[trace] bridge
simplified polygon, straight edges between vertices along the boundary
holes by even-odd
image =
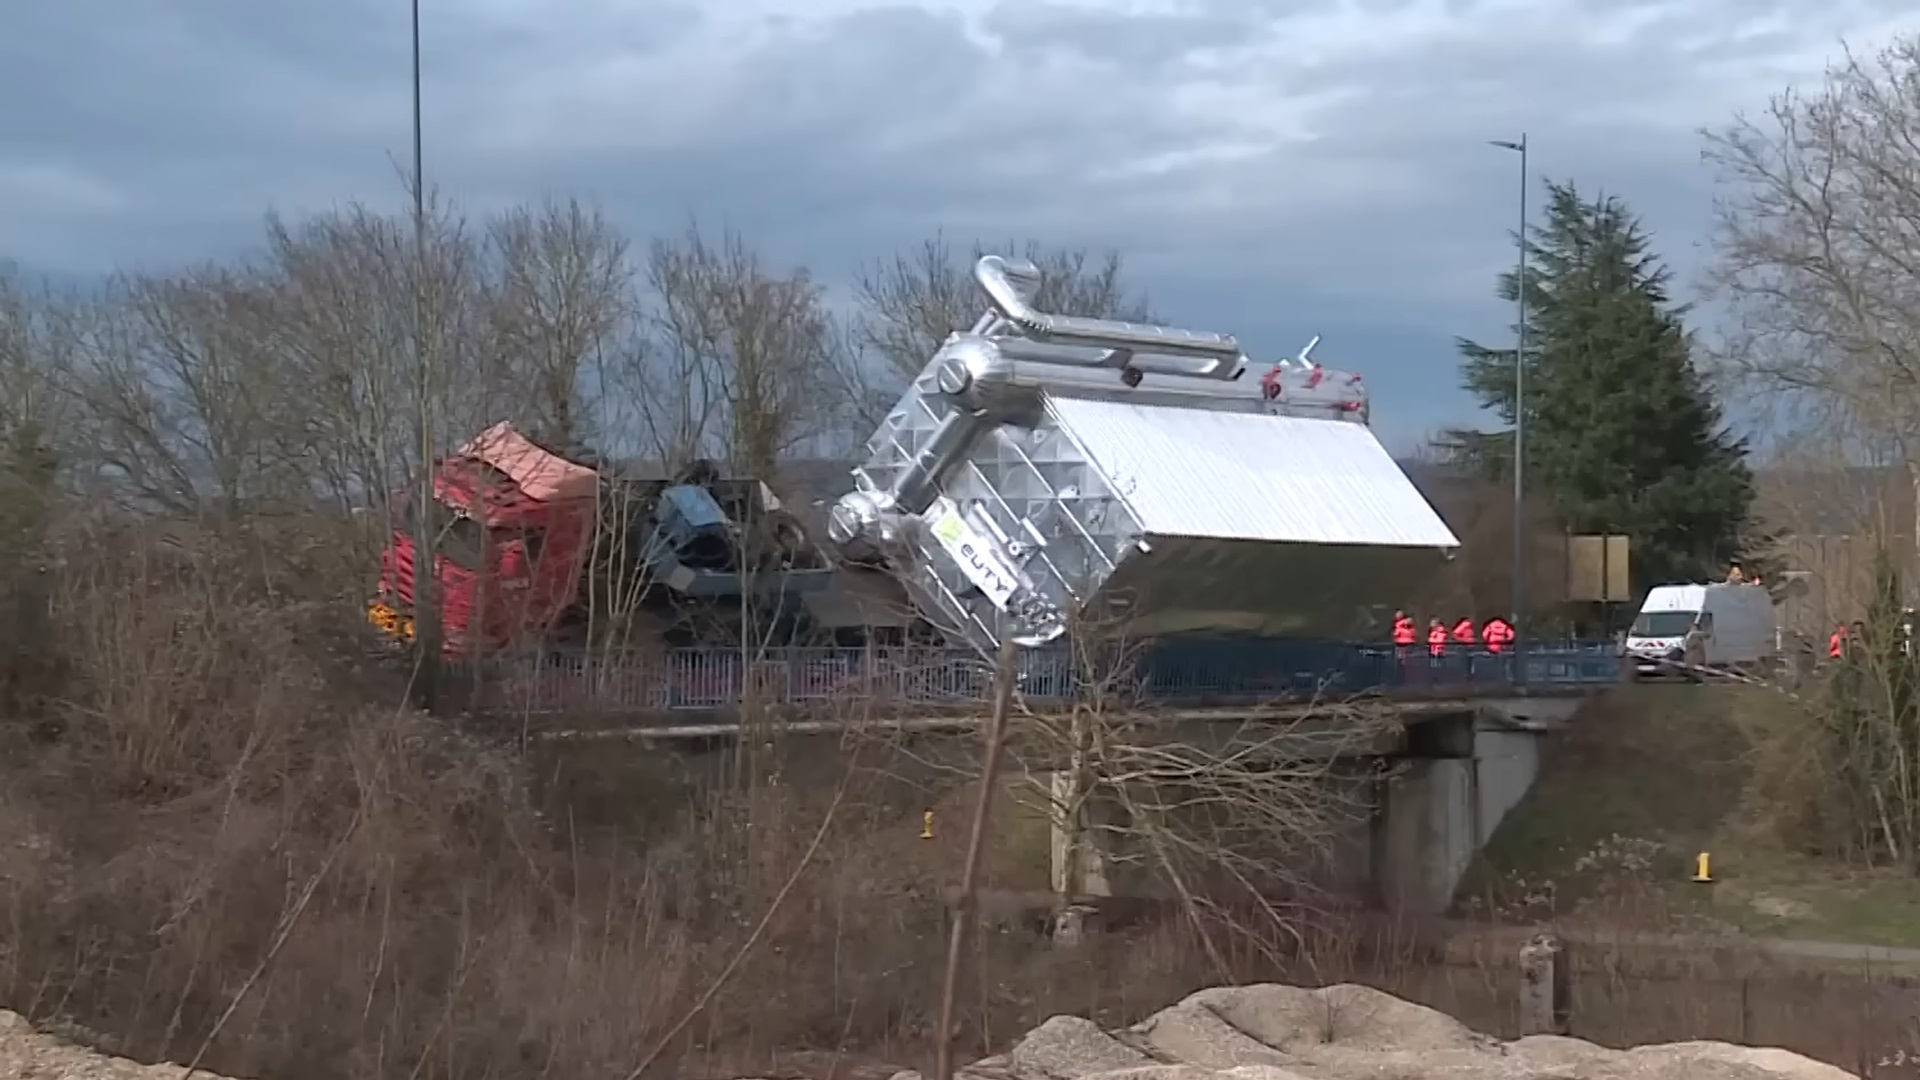
[[[1107,664],[1082,662],[1067,648],[1046,647],[1019,652],[1018,689],[1028,706],[1041,714],[1096,694],[1125,705],[1131,720],[1163,724],[1169,737],[1185,743],[1237,745],[1261,725],[1313,717],[1324,703],[1368,699],[1392,708],[1405,722],[1363,744],[1331,732],[1329,758],[1382,757],[1399,761],[1394,780],[1371,790],[1372,815],[1349,841],[1361,884],[1396,905],[1429,912],[1444,911],[1471,858],[1534,781],[1541,742],[1583,698],[1621,680],[1623,664],[1613,641],[1533,642],[1519,655],[1450,648],[1437,659],[1423,649],[1325,641],[1174,638]],[[709,745],[739,734],[742,705],[766,708],[778,727],[796,735],[828,735],[871,725],[911,731],[963,730],[980,724],[993,686],[989,665],[973,649],[693,648],[609,658],[553,657],[500,662],[480,680],[485,711],[515,715],[536,740],[618,739],[649,747]],[[1085,868],[1138,861],[1083,853],[1077,863],[1089,896],[1131,895],[1135,885]],[[818,738],[790,747],[789,753],[835,756],[837,742]],[[1056,874],[1064,846],[1056,835]]]
[[[1019,652],[1017,689],[1028,702],[1063,702],[1096,693],[1147,712],[1212,707],[1233,711],[1367,697],[1406,704],[1532,696],[1578,696],[1619,680],[1622,662],[1612,641],[1533,643],[1521,654],[1450,648],[1437,658],[1417,648],[1323,641],[1176,638],[1107,662],[1086,662],[1061,646]],[[493,661],[486,673],[483,707],[525,715],[594,714],[643,726],[650,720],[670,725],[692,714],[720,717],[747,702],[805,713],[854,699],[883,699],[904,704],[962,709],[989,700],[992,671],[976,651],[964,648],[704,648],[663,650],[616,657],[549,656]]]

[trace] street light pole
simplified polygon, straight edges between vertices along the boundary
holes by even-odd
[[[412,568],[414,635],[417,652],[417,692],[422,705],[430,710],[438,704],[441,629],[439,616],[433,482],[435,441],[432,411],[433,400],[425,302],[426,240],[423,157],[420,0],[411,0],[413,257],[412,280],[413,361],[416,369],[417,399],[418,470],[413,482],[414,556]]]
[[[1525,394],[1524,363],[1527,344],[1527,231],[1528,138],[1523,132],[1517,141],[1494,141],[1491,145],[1516,152],[1519,158],[1519,219],[1517,235],[1516,296],[1516,349],[1514,378],[1513,509],[1511,569],[1511,618],[1515,631],[1514,652],[1522,658],[1526,639],[1522,622],[1525,594],[1525,517],[1524,496]],[[1518,680],[1525,681],[1524,658],[1517,660]]]

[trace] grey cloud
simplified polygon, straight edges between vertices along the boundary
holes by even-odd
[[[1752,59],[1802,45],[1767,34],[1735,41],[1727,24],[1815,11],[1840,28],[1891,18],[1893,0],[1672,4],[1547,0],[1569,19],[1632,15],[1636,36],[1620,42],[1515,18],[1422,48],[1287,39],[1308,32],[1284,20],[1358,12],[1389,21],[1485,11],[1478,1],[1200,0],[1163,15],[1127,15],[1056,0],[962,2],[959,10],[851,5],[835,20],[777,18],[716,30],[733,9],[672,1],[487,2],[429,8],[426,49],[429,179],[479,208],[554,192],[595,196],[637,236],[674,232],[689,219],[732,224],[778,259],[807,263],[829,278],[931,233],[1114,246],[1126,252],[1165,312],[1190,325],[1237,331],[1265,354],[1293,352],[1310,332],[1328,334],[1328,355],[1372,375],[1383,422],[1413,431],[1463,416],[1449,343],[1454,333],[1503,334],[1507,312],[1490,296],[1491,277],[1510,262],[1515,164],[1485,141],[1530,132],[1538,172],[1620,192],[1647,218],[1683,265],[1703,228],[1709,191],[1692,129],[1789,77]],[[400,203],[394,160],[408,145],[406,5],[384,0],[287,7],[232,0],[77,1],[30,6],[0,42],[0,95],[37,105],[0,113],[0,190],[10,168],[93,178],[122,200],[10,198],[0,212],[0,254],[80,272],[130,260],[153,264],[215,256],[247,246],[268,206],[299,213],[354,198]],[[1236,153],[1150,171],[1143,161],[1223,145]],[[1218,57],[1267,46],[1222,70]]]
[[[1181,63],[1190,49],[1228,47],[1241,43],[1258,22],[1258,12],[1250,7],[1218,5],[1173,13],[1126,14],[1040,0],[1008,0],[993,7],[983,21],[984,29],[1000,38],[1015,56],[1032,56],[1069,51],[1092,61],[1116,64],[1120,69],[1116,77],[1123,79]]]

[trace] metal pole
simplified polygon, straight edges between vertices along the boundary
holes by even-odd
[[[1517,316],[1514,385],[1514,413],[1511,581],[1511,619],[1515,632],[1514,649],[1517,681],[1524,682],[1526,669],[1524,654],[1527,637],[1522,620],[1525,600],[1525,514],[1524,497],[1525,395],[1524,363],[1527,344],[1527,236],[1528,140],[1524,132],[1518,141],[1495,141],[1493,145],[1519,154],[1519,219],[1517,236],[1516,299]]]
[[[934,1080],[954,1080],[953,1039],[958,973],[964,953],[966,933],[976,916],[983,849],[990,838],[990,817],[997,790],[997,779],[1017,668],[1017,647],[1009,635],[1001,643],[995,666],[992,707],[986,731],[978,793],[961,871],[960,892],[951,912],[948,948],[939,997]]]
[[[426,245],[423,156],[420,0],[411,0],[412,95],[412,187],[414,224],[412,282],[413,357],[417,382],[417,424],[419,463],[413,486],[414,521],[413,610],[417,651],[417,691],[422,704],[430,710],[438,704],[440,649],[440,613],[438,603],[436,545],[434,533],[434,439],[430,353],[426,342],[427,326],[425,297]]]

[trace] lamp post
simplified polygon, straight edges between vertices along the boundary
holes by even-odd
[[[426,342],[427,327],[425,294],[426,246],[423,158],[420,0],[411,0],[412,178],[413,214],[412,289],[412,342],[418,394],[416,421],[419,459],[411,503],[415,512],[412,604],[417,652],[417,692],[422,705],[431,711],[438,703],[441,634],[433,508],[434,437],[430,351]]]
[[[1524,646],[1527,641],[1522,622],[1525,592],[1524,507],[1524,468],[1525,400],[1524,360],[1527,340],[1527,235],[1528,139],[1523,132],[1517,141],[1495,140],[1490,145],[1518,153],[1519,174],[1516,282],[1516,349],[1514,379],[1513,510],[1511,566],[1511,620],[1515,631],[1516,681],[1525,682]]]

